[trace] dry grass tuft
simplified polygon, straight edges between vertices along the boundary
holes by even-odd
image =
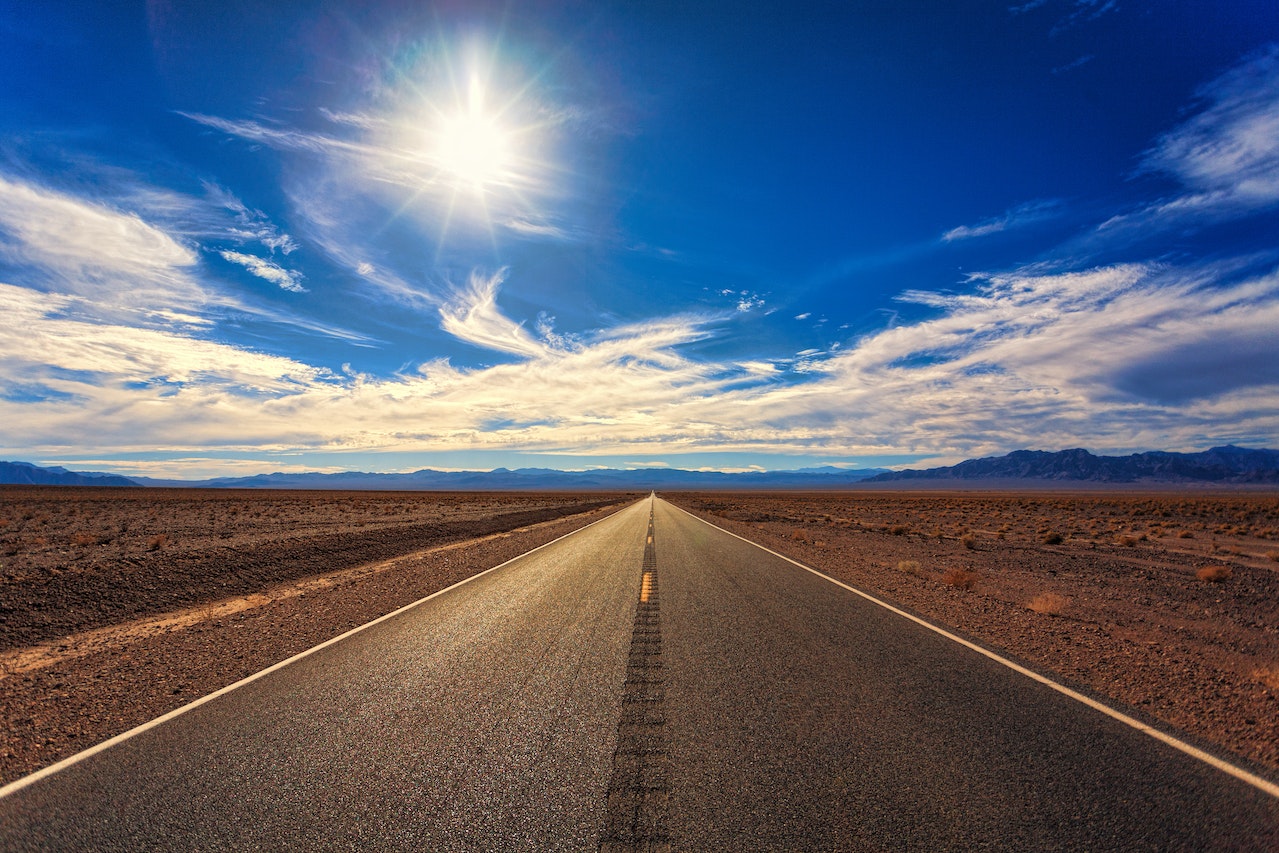
[[[1063,538],[1060,533],[1052,532],[1044,536],[1042,540],[1043,544],[1048,545],[1057,545],[1062,544]]]
[[[1182,530],[1177,534],[1177,538],[1182,539],[1193,539],[1194,535],[1192,531],[1186,530]]]
[[[912,575],[919,576],[921,571],[921,566],[919,562],[914,560],[902,560],[897,565],[898,570]]]
[[[1274,690],[1279,690],[1279,665],[1271,665],[1273,666],[1262,667],[1253,671],[1252,676],[1258,682]]]
[[[947,571],[943,576],[943,582],[957,589],[968,591],[972,589],[978,577],[976,573],[966,569],[960,568],[954,568]]]
[[[1034,597],[1027,605],[1028,609],[1043,615],[1060,615],[1070,602],[1069,598],[1057,593],[1043,593]]]
[[[971,534],[966,534],[961,537],[960,541],[964,548],[971,550],[976,550],[976,542],[975,537]]]
[[[1116,544],[1126,547],[1131,547],[1135,546],[1138,540],[1135,536],[1129,535],[1121,535],[1116,538]]]
[[[148,550],[155,551],[164,547],[169,543],[170,538],[167,534],[161,533],[153,536],[149,539],[147,544]]]
[[[893,535],[904,535],[910,530],[909,526],[903,525],[894,525],[889,528],[888,532]]]
[[[107,541],[107,537],[95,534],[84,532],[77,532],[71,536],[72,543],[79,546],[93,546],[103,544]]]
[[[1266,554],[1266,557],[1271,561],[1275,562],[1279,562],[1279,551],[1271,551]]]
[[[1227,566],[1209,566],[1200,569],[1196,574],[1199,580],[1215,583],[1223,582],[1231,577],[1233,573],[1231,568]]]

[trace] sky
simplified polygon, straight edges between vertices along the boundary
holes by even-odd
[[[939,465],[1026,448],[1110,453],[1279,445],[1279,12],[1274,0],[1028,0],[1021,2],[696,3],[161,0],[0,0],[0,458],[127,474],[189,478],[285,471],[637,467],[731,470]]]

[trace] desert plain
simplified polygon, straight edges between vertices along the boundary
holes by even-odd
[[[0,784],[14,780],[602,517],[640,494],[337,492],[0,487]],[[661,496],[691,512],[1144,719],[1173,727],[1192,741],[1274,777],[1279,767],[1279,495],[1274,492],[865,490],[833,493],[668,493]]]

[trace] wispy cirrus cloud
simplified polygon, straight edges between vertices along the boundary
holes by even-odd
[[[1058,200],[1038,200],[1014,207],[1001,215],[972,225],[962,225],[946,231],[941,238],[945,243],[982,237],[1030,225],[1050,219],[1062,213],[1064,204]]]
[[[300,272],[286,269],[271,261],[257,256],[229,250],[222,250],[219,254],[227,261],[242,266],[252,274],[285,290],[298,293],[304,293],[308,290],[301,283],[303,276]]]
[[[1184,192],[1160,199],[1135,210],[1112,217],[1099,227],[1099,232],[1139,231],[1225,221],[1279,206],[1279,46],[1270,46],[1201,88],[1197,94],[1202,107],[1195,115],[1161,137],[1143,158],[1138,174],[1161,174],[1177,180]]]

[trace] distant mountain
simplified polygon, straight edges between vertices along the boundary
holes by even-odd
[[[632,490],[721,489],[833,489],[844,488],[884,472],[886,469],[832,469],[812,471],[776,471],[733,473],[693,471],[661,468],[634,470],[604,469],[581,472],[570,472],[540,468],[509,469],[499,468],[492,471],[444,472],[427,469],[407,474],[384,474],[363,472],[321,473],[276,473],[234,478],[218,478],[202,481],[184,481],[137,479],[140,484],[214,488],[335,489],[360,490],[492,490],[496,491],[581,490],[627,491]]]
[[[121,476],[103,473],[83,473],[73,472],[61,467],[42,467],[23,462],[14,462],[0,461],[0,484],[58,485],[99,486],[137,486],[137,482]]]
[[[852,470],[829,467],[814,470],[731,473],[661,469],[626,470],[606,469],[583,472],[570,472],[540,468],[510,469],[500,468],[490,471],[445,472],[426,469],[406,474],[358,472],[324,473],[277,473],[193,481],[71,472],[61,468],[42,468],[25,462],[0,463],[0,484],[136,486],[192,488],[293,489],[335,490],[540,491],[617,491],[699,489],[842,489],[885,471],[881,469]]]
[[[1109,483],[1165,482],[1248,483],[1279,483],[1279,450],[1241,448],[1233,446],[1224,446],[1197,453],[1149,452],[1120,457],[1096,456],[1083,449],[1073,449],[1056,452],[1019,450],[1004,456],[968,460],[957,465],[924,470],[907,470],[880,474],[866,480],[871,483],[928,480],[985,480],[1008,479],[1074,481]]]

